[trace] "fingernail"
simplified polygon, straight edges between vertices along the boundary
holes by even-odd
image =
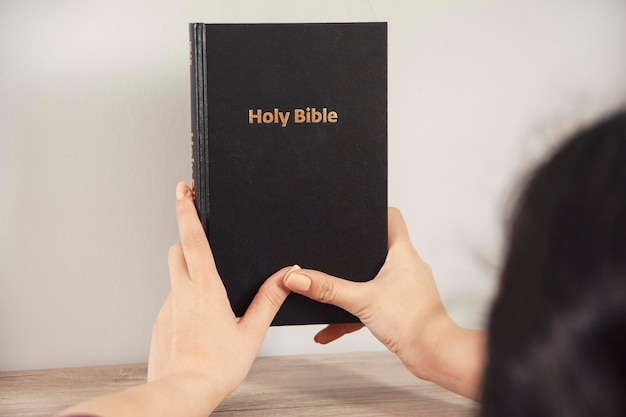
[[[287,286],[290,290],[298,292],[305,292],[309,290],[311,286],[311,279],[307,276],[303,274],[299,273],[290,273],[285,281],[285,286]]]
[[[186,183],[182,182],[181,182],[177,184],[176,191],[176,199],[179,200],[183,199],[186,196],[189,189]]]
[[[286,275],[287,274],[288,274],[294,271],[301,269],[299,265],[295,264],[287,271]]]

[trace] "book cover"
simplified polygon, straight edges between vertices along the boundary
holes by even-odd
[[[196,206],[213,251],[217,267],[237,317],[242,315],[264,280],[278,269],[295,264],[355,281],[373,279],[384,262],[387,250],[387,24],[383,23],[258,24],[213,24],[191,23],[190,28],[191,105],[192,121],[192,175]],[[291,293],[272,325],[357,322],[357,318],[339,308],[312,301]]]

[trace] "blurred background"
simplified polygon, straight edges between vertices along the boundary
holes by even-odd
[[[626,102],[626,3],[620,0],[543,0],[293,1],[178,1],[0,0],[0,371],[147,361],[151,327],[168,290],[167,248],[178,240],[174,211],[174,185],[181,180],[190,181],[190,113],[187,23],[388,21],[389,36],[389,203],[403,210],[415,246],[431,266],[448,312],[462,327],[483,328],[497,282],[508,210],[527,171],[566,135]],[[327,346],[316,346],[312,339],[320,326],[271,328],[260,354],[268,355],[385,349],[365,329]]]

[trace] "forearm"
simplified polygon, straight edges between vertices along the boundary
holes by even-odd
[[[162,416],[197,417],[207,417],[223,399],[225,395],[218,390],[213,390],[202,381],[198,381],[196,377],[180,376],[169,376],[158,380],[140,385],[121,391],[95,398],[73,406],[59,413],[56,417],[69,416],[75,414],[86,414],[101,417],[158,417]]]

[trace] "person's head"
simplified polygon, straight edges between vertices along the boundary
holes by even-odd
[[[488,363],[484,378],[482,416],[626,416],[626,112],[621,112],[573,136],[548,160],[539,167],[523,191],[512,219],[509,245],[501,278],[500,289],[493,306],[488,327]]]

